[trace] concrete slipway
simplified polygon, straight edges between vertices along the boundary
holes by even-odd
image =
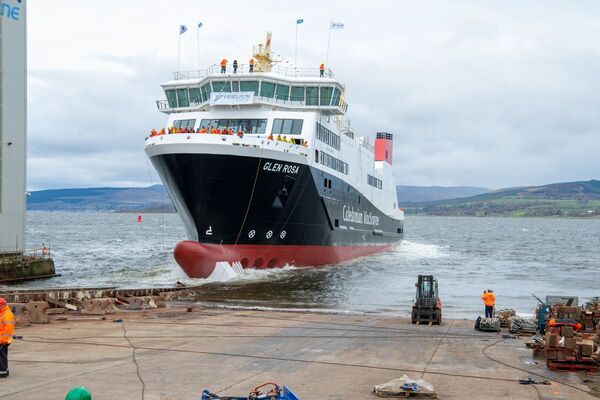
[[[414,326],[401,318],[369,315],[342,315],[200,308],[176,307],[149,311],[111,314],[105,318],[71,316],[62,320],[55,319],[49,324],[19,328],[16,333],[24,337],[10,346],[10,377],[0,381],[0,399],[63,399],[69,388],[82,384],[90,389],[94,399],[141,399],[144,390],[144,399],[199,399],[204,387],[221,395],[246,395],[252,387],[267,380],[289,385],[302,399],[374,399],[373,386],[407,374],[414,378],[422,377],[432,383],[440,399],[595,399],[582,382],[583,374],[555,373],[547,370],[542,359],[532,365],[531,351],[524,348],[525,339],[505,339],[494,333],[475,332],[471,321],[457,320],[444,322],[442,326]],[[519,385],[517,379],[527,376],[543,379],[535,373],[554,380],[550,386]]]

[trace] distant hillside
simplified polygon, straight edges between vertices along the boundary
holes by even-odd
[[[558,183],[544,185],[502,189],[469,197],[411,204],[405,208],[407,212],[415,214],[442,215],[499,216],[559,216],[582,217],[595,217],[600,216],[600,181],[596,180],[587,181]]]
[[[404,205],[407,203],[417,203],[458,198],[474,196],[479,194],[491,192],[491,189],[476,187],[463,186],[451,187],[429,186],[408,186],[398,185],[396,187],[399,203],[399,204]]]
[[[27,210],[61,211],[116,211],[120,212],[133,211],[174,211],[171,202],[162,185],[154,185],[143,188],[132,187],[128,188],[112,188],[108,187],[102,188],[56,189],[33,191],[27,198]]]

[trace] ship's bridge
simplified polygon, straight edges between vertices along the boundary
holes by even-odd
[[[270,72],[249,72],[248,65],[240,65],[235,73],[229,65],[223,74],[219,66],[214,65],[204,70],[174,73],[174,79],[162,85],[166,95],[166,100],[157,100],[157,107],[161,112],[168,113],[195,111],[206,111],[212,107],[225,106],[235,106],[264,105],[293,110],[316,110],[329,112],[333,115],[344,115],[348,106],[344,99],[344,86],[335,79],[331,71],[327,71],[321,76],[318,68],[308,69],[273,66]]]

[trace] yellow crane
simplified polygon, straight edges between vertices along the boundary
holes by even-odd
[[[253,57],[256,61],[255,72],[271,72],[273,60],[271,56],[271,43],[272,33],[268,31],[266,35],[266,40],[264,44],[260,43],[253,48]]]

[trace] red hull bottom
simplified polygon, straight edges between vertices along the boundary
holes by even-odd
[[[393,244],[365,246],[321,246],[279,245],[274,246],[264,245],[230,245],[202,244],[192,241],[182,241],[177,244],[174,250],[175,260],[187,275],[192,278],[206,278],[211,275],[217,262],[224,261],[231,263],[240,262],[243,268],[280,268],[286,265],[303,266],[316,266],[337,263],[372,254],[390,248]]]

